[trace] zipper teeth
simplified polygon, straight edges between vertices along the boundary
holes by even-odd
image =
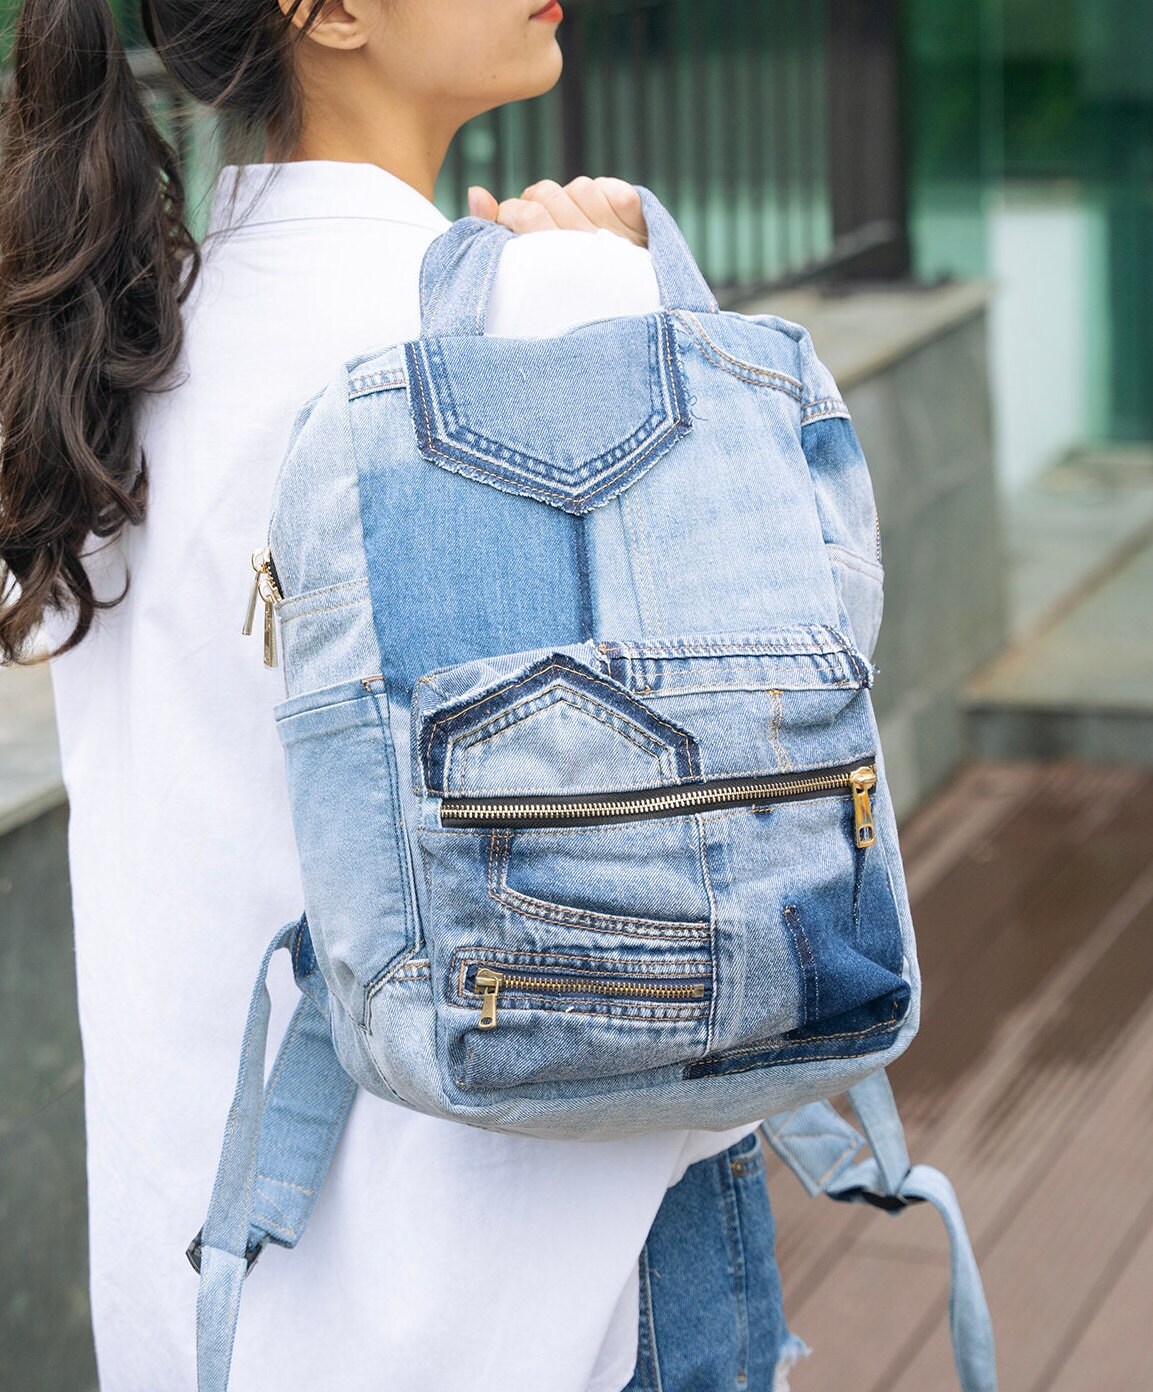
[[[686,789],[679,792],[612,802],[567,802],[538,805],[490,806],[480,802],[452,803],[446,800],[442,807],[442,820],[448,822],[456,819],[505,821],[533,818],[580,818],[622,815],[690,808],[713,803],[720,805],[773,796],[788,796],[852,786],[852,776],[846,772],[809,779],[724,789]]]
[[[646,986],[639,982],[635,983],[603,982],[585,978],[561,981],[555,980],[511,975],[501,972],[500,989],[507,989],[564,991],[574,989],[610,995],[643,995],[650,998],[679,998],[702,999],[704,995],[704,987],[699,984],[676,987]]]
[[[263,569],[271,588],[276,602],[282,602],[284,597],[279,585],[270,548],[266,547]]]

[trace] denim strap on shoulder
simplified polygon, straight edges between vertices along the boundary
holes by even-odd
[[[954,1190],[942,1172],[924,1165],[910,1167],[902,1127],[887,1076],[880,1069],[847,1093],[873,1152],[870,1160],[852,1163],[866,1140],[825,1100],[768,1119],[760,1127],[769,1145],[793,1171],[811,1196],[822,1192],[841,1201],[870,1203],[895,1215],[912,1203],[928,1201],[938,1209],[949,1233],[951,1266],[950,1327],[957,1378],[964,1392],[996,1392],[997,1382],[992,1324],[976,1261]]]
[[[293,948],[307,928],[303,920],[283,927],[265,953],[251,999],[242,1046],[240,1068],[207,1217],[188,1254],[200,1275],[197,1309],[197,1392],[227,1392],[243,1280],[267,1243],[294,1247],[307,1225],[357,1088],[340,1065],[332,1042],[328,1014],[313,985],[297,1006],[266,1087],[263,1076],[270,1008],[266,979],[271,958],[279,948]]]
[[[487,220],[469,217],[458,220],[430,245],[422,264],[420,279],[421,334],[423,338],[483,335],[487,310],[501,255],[509,238],[515,235],[508,228]],[[675,221],[649,189],[637,185],[648,226],[649,244],[663,307],[710,314],[718,311],[717,303]]]

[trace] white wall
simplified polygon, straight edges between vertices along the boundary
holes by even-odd
[[[991,317],[991,370],[994,382],[996,459],[1001,488],[1015,491],[1093,433],[1093,382],[1099,378],[1099,336],[1094,316],[1094,273],[1097,230],[1095,213],[1081,202],[1081,190],[1010,185],[991,196],[988,212],[989,274],[996,288]]]

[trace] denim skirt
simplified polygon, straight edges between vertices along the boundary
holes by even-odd
[[[775,1254],[775,1227],[765,1180],[764,1158],[755,1132],[726,1151],[693,1164],[663,1200],[640,1257],[640,1309],[638,1362],[627,1392],[786,1392],[788,1367],[808,1350],[788,1329],[783,1312],[781,1285]]]

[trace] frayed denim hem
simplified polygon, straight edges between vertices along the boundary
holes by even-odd
[[[807,1344],[795,1334],[790,1333],[782,1345],[776,1366],[773,1387],[773,1392],[790,1392],[790,1372],[797,1362],[811,1354],[811,1350]]]

